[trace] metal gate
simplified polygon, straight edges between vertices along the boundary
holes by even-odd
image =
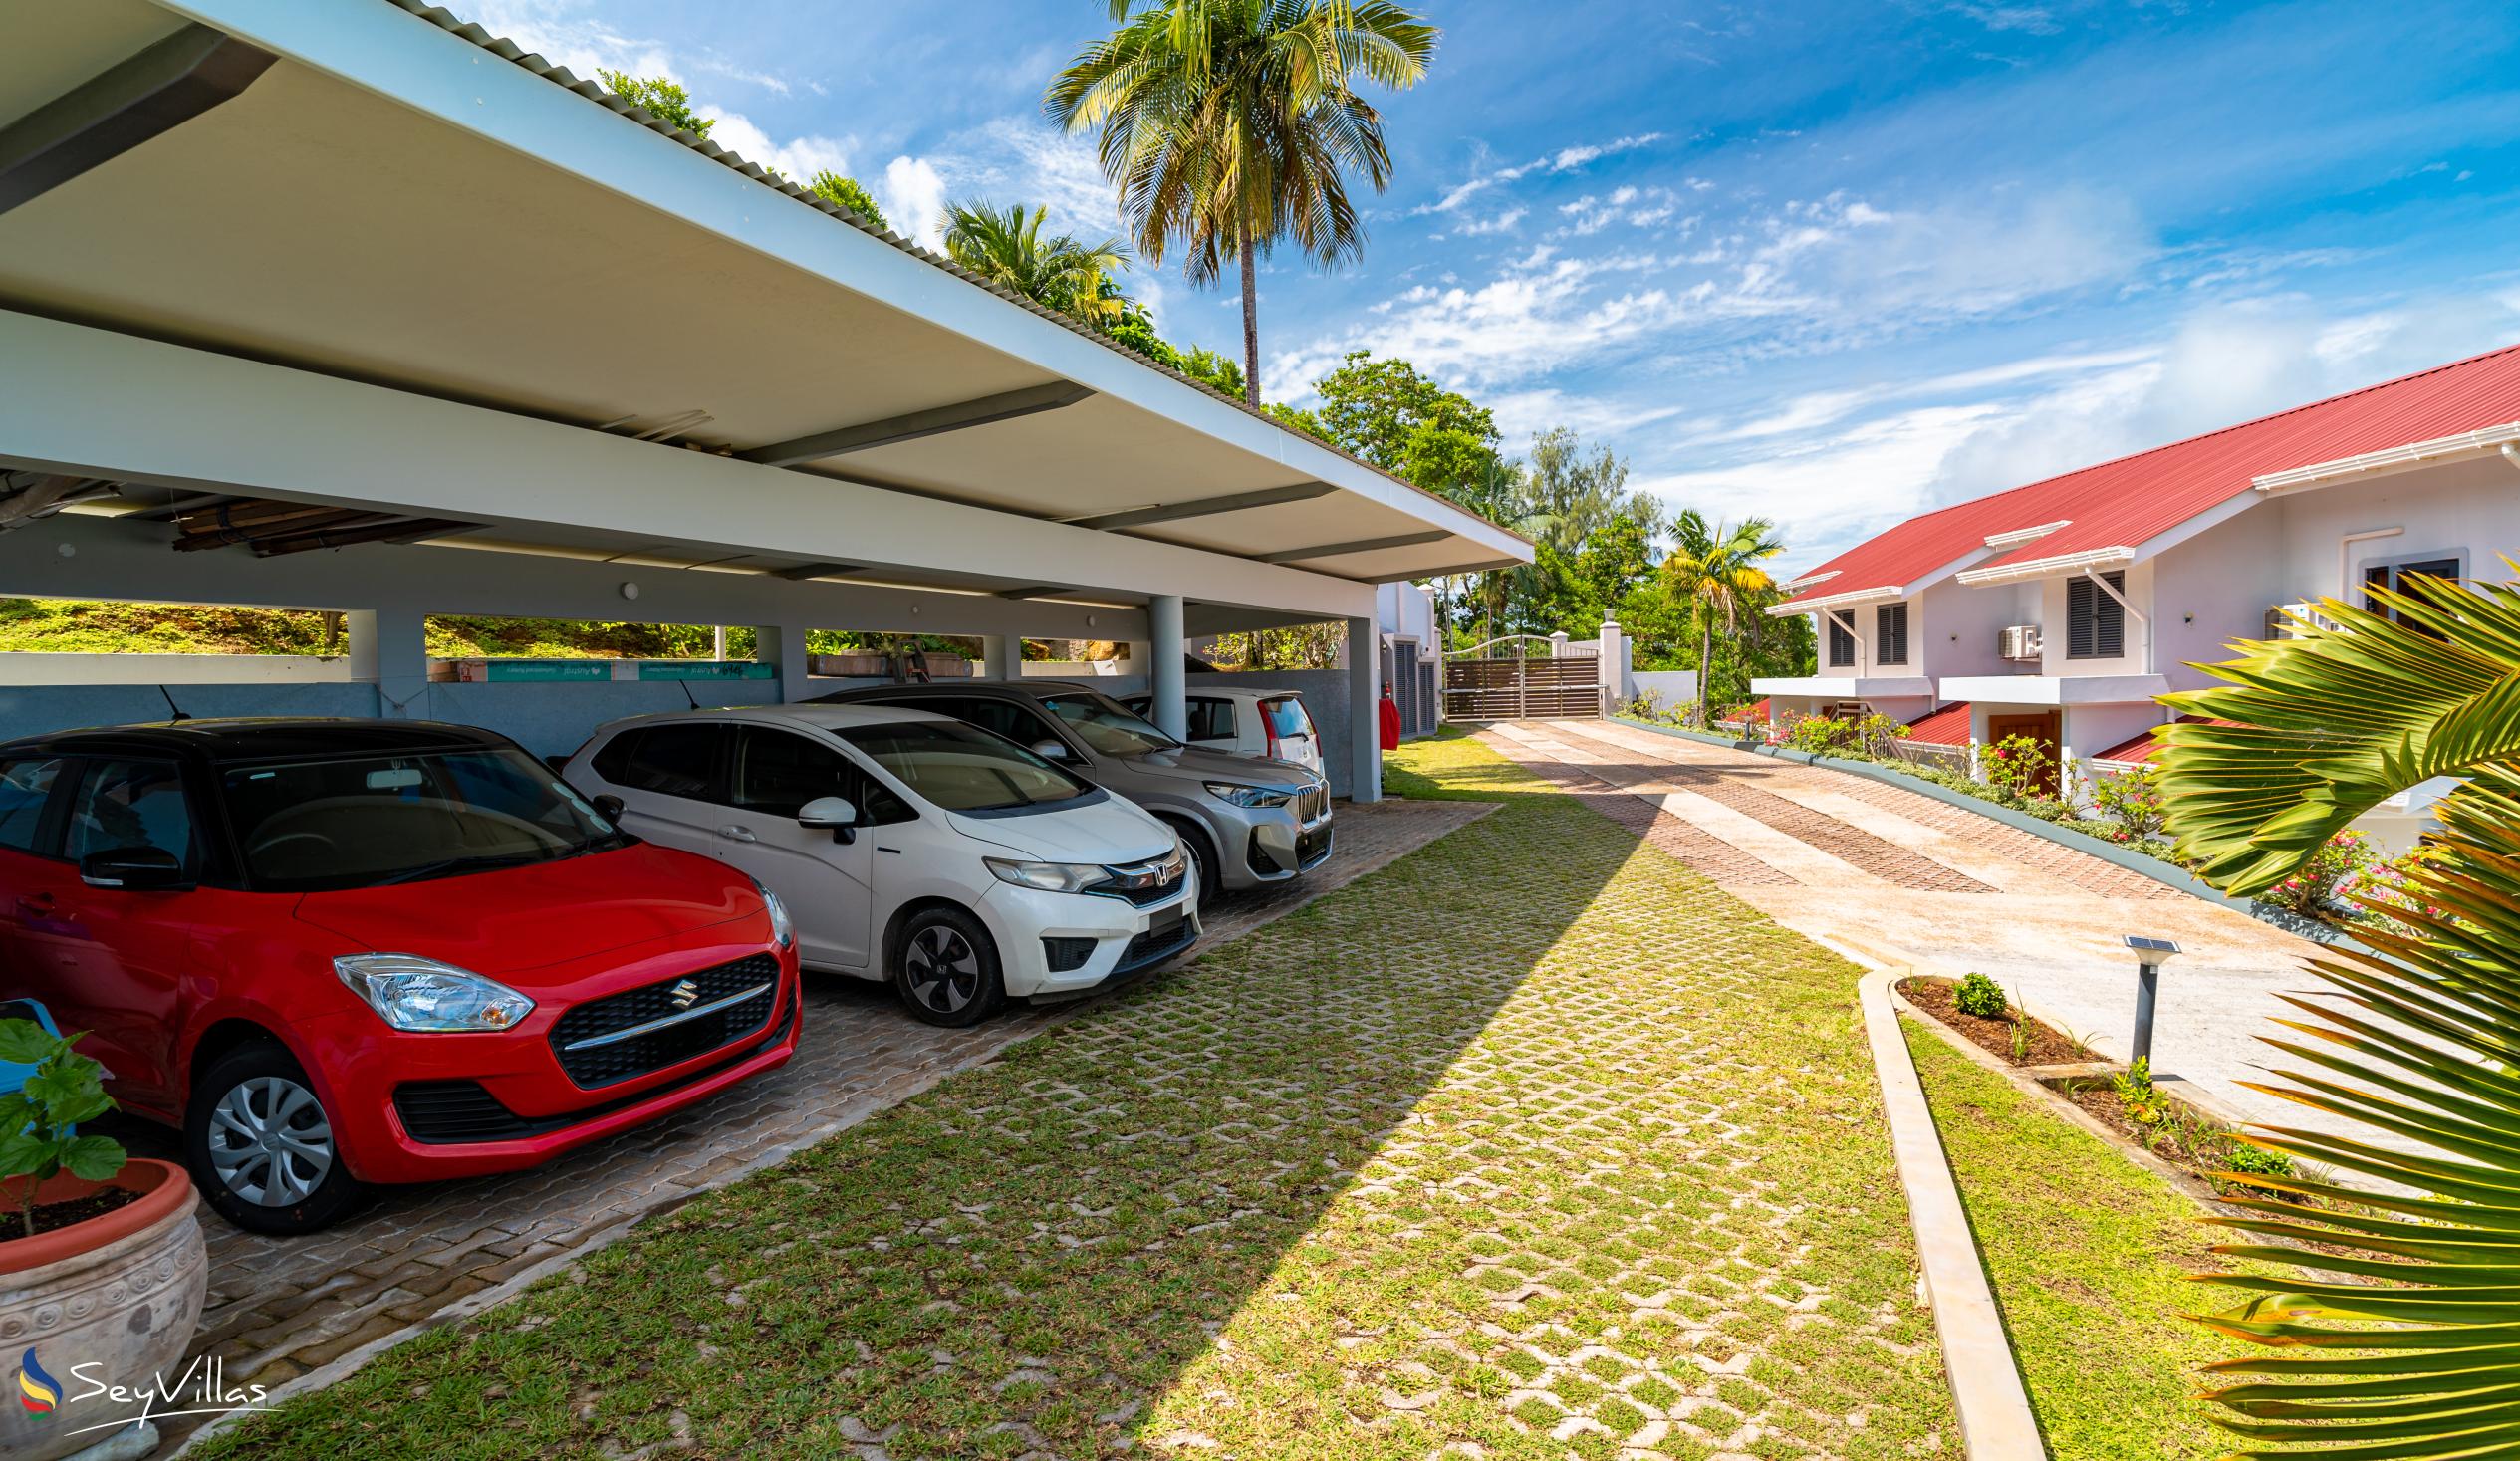
[[[1536,635],[1511,635],[1445,657],[1444,712],[1447,719],[1472,720],[1597,717],[1602,713],[1601,660],[1598,653],[1573,653],[1551,658],[1552,640]]]
[[[1417,672],[1417,643],[1416,639],[1394,637],[1390,642],[1391,673],[1386,678],[1392,686],[1403,735],[1422,734],[1419,678]]]

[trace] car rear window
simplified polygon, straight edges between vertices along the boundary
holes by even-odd
[[[1299,698],[1289,696],[1260,701],[1259,709],[1271,733],[1282,740],[1314,735],[1315,729],[1308,712]]]

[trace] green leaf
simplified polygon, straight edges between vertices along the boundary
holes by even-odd
[[[55,1161],[60,1144],[19,1131],[0,1136],[0,1176],[16,1176],[40,1173],[48,1165]]]
[[[122,1145],[111,1138],[100,1136],[83,1136],[70,1141],[63,1149],[59,1158],[63,1167],[84,1179],[102,1181],[119,1173],[127,1162],[127,1154]]]
[[[53,1053],[61,1042],[34,1021],[19,1019],[0,1020],[0,1062],[31,1066],[37,1065]]]

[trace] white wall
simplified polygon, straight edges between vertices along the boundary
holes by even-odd
[[[2286,495],[2269,505],[2280,521],[2278,576],[2267,603],[2291,602],[2339,594],[2338,557],[2344,535],[2378,529],[2402,528],[2396,536],[2354,544],[2348,551],[2348,583],[2358,585],[2365,564],[2406,558],[2464,555],[2467,577],[2502,580],[2512,577],[2499,555],[2520,555],[2520,471],[2499,458],[2484,458]]]
[[[2037,621],[2035,586],[2012,585],[1972,588],[1952,580],[1930,587],[1920,597],[1922,617],[1910,621],[1911,640],[1921,635],[1925,660],[1921,672],[1935,678],[2036,672],[2038,666],[2005,661],[1999,654],[2001,630],[2008,626]]]
[[[2282,503],[2263,503],[2162,552],[2153,562],[2153,597],[2159,608],[2155,622],[2159,639],[2155,670],[2167,677],[2173,690],[2199,688],[2212,681],[2189,664],[2227,659],[2231,639],[2260,637],[2266,607],[2284,601],[2286,574],[2281,564]]]

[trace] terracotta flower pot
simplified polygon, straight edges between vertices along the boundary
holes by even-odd
[[[130,1392],[187,1384],[181,1365],[198,1324],[206,1293],[206,1248],[196,1216],[197,1198],[184,1170],[168,1162],[135,1158],[107,1183],[62,1174],[38,1188],[38,1203],[73,1200],[113,1186],[139,1193],[138,1199],[102,1216],[0,1245],[0,1375],[8,1376],[0,1400],[0,1456],[12,1461],[50,1461],[95,1444],[114,1432],[91,1428],[138,1417],[143,1407],[137,1397],[124,1404],[90,1391],[95,1385],[118,1385]],[[15,1209],[25,1179],[0,1184],[0,1199]],[[157,1400],[157,1412],[187,1408],[185,1399]]]

